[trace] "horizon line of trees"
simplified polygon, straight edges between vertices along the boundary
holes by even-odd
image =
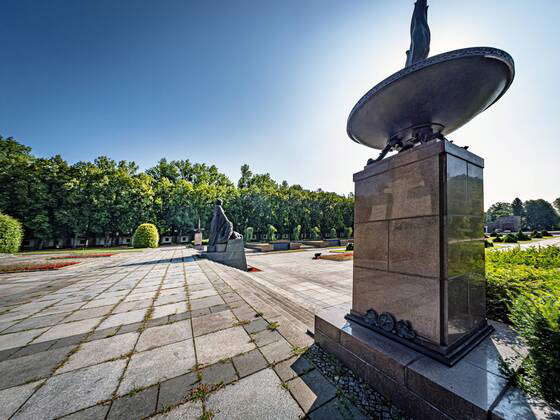
[[[321,190],[311,191],[285,181],[278,183],[268,174],[253,174],[248,165],[242,165],[240,178],[236,185],[215,166],[183,160],[161,160],[153,167],[141,172],[134,161],[115,161],[103,155],[91,162],[68,163],[59,154],[49,158],[39,158],[32,155],[30,148],[13,139],[0,137],[0,211],[20,220],[25,230],[25,239],[35,239],[39,248],[50,241],[62,239],[67,242],[85,237],[103,237],[106,243],[115,243],[116,237],[131,235],[137,226],[146,222],[155,224],[162,235],[181,236],[199,227],[208,231],[215,200],[221,197],[225,209],[236,230],[243,233],[247,227],[253,228],[253,235],[258,239],[266,237],[272,225],[280,237],[298,232],[302,238],[309,238],[318,231],[325,237],[332,235],[333,230],[341,235],[354,225],[354,198],[352,192],[347,196]]]
[[[511,203],[505,202],[498,202],[491,205],[485,215],[485,222],[489,224],[504,216],[521,216],[521,228],[524,230],[549,230],[557,228],[560,224],[560,196],[551,203],[543,199],[531,200],[522,201],[520,198],[515,198]]]

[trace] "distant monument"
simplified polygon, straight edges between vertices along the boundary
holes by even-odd
[[[215,205],[211,222],[209,240],[207,248],[207,252],[203,255],[207,258],[214,261],[237,268],[247,272],[247,266],[244,248],[243,236],[233,230],[233,224],[226,216],[222,206],[222,199],[217,199]]]
[[[514,78],[514,60],[505,52],[491,47],[478,47],[452,51],[428,58],[430,39],[426,0],[417,0],[411,23],[411,44],[407,54],[406,67],[377,84],[358,101],[348,117],[347,134],[356,142],[382,151],[376,159],[370,159],[364,169],[354,175],[355,197],[354,263],[352,305],[328,308],[315,316],[315,341],[361,375],[370,385],[416,418],[490,418],[489,413],[502,396],[507,384],[488,367],[497,362],[490,336],[494,329],[486,320],[485,252],[483,238],[483,159],[449,141],[445,137],[491,106],[507,91]],[[389,151],[398,153],[384,160]]]
[[[202,241],[203,240],[202,231],[200,225],[200,219],[199,217],[198,223],[198,227],[195,232],[194,237],[194,243],[195,249],[196,249],[200,251],[204,249]]]

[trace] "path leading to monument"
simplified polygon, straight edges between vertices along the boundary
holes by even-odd
[[[560,246],[560,235],[559,237],[549,238],[536,241],[533,241],[525,243],[515,244],[516,243],[510,244],[504,244],[496,249],[507,249],[515,247],[520,247],[521,249],[525,249],[537,247]]]
[[[199,418],[203,415],[218,418],[278,418],[297,419],[307,413],[310,418],[365,418],[364,412],[373,417],[400,418],[399,411],[366,387],[351,373],[314,346],[306,350],[313,340],[304,332],[312,325],[313,310],[350,299],[351,265],[311,260],[309,252],[249,257],[252,265],[264,270],[258,273],[245,273],[210,261],[193,259],[195,252],[182,247],[170,247],[136,253],[120,254],[59,271],[0,275],[0,418],[81,418],[96,419],[160,417],[165,418]],[[362,411],[349,401],[353,398]]]

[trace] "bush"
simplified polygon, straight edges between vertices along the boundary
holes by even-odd
[[[254,231],[252,227],[247,227],[245,228],[244,237],[245,241],[248,242],[252,240],[253,238],[253,231]]]
[[[354,249],[354,243],[348,243],[346,247],[346,251],[353,251]]]
[[[531,237],[523,233],[522,230],[518,230],[520,231],[515,235],[518,241],[527,241],[531,239]]]
[[[6,215],[0,213],[0,253],[15,253],[19,251],[23,238],[23,229],[21,223],[16,219],[10,216]]]
[[[547,230],[543,230],[541,233],[543,237],[547,237],[552,236]]]
[[[344,232],[346,238],[351,238],[353,234],[353,228],[351,227],[345,227]]]
[[[301,225],[297,225],[293,230],[293,240],[298,241],[300,240],[301,234]]]
[[[276,240],[276,236],[277,230],[273,225],[268,225],[267,235],[269,241],[273,241]]]
[[[531,235],[532,238],[542,238],[543,236],[544,235],[540,232],[536,230],[534,230]]]
[[[135,248],[154,248],[158,247],[159,241],[159,234],[157,229],[154,224],[147,223],[139,225],[134,233],[132,240],[132,246]]]
[[[319,227],[313,227],[311,230],[311,238],[315,240],[317,240],[321,238],[321,232]]]
[[[484,241],[485,248],[492,247],[494,246],[493,242],[486,239]]]
[[[499,243],[503,242],[503,239],[500,237],[496,237],[493,239],[493,243]]]
[[[497,232],[493,231],[490,235],[490,237],[498,237],[499,235]]]
[[[504,237],[503,241],[506,243],[517,243],[518,241],[517,235],[513,234],[508,234]]]
[[[331,228],[330,233],[330,238],[336,238],[337,236],[337,232],[335,228]]]
[[[529,353],[516,377],[518,384],[527,391],[541,396],[552,405],[560,406],[560,297],[546,294],[537,294],[535,295],[523,295],[516,299],[512,307],[511,317],[515,328],[527,346]]]

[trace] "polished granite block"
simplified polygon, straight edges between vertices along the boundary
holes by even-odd
[[[381,270],[387,270],[388,264],[388,221],[378,221],[380,222],[356,223],[355,228],[354,235],[364,239],[360,242],[360,246],[354,250],[354,264],[359,267],[370,268]]]
[[[467,206],[467,162],[452,155],[446,155],[447,171],[446,187],[447,199],[447,214],[464,214]]]
[[[355,223],[361,223],[371,221],[432,215],[439,213],[439,160],[436,155],[423,160],[403,166],[357,181],[355,185]]]
[[[468,177],[467,182],[467,203],[470,215],[478,215],[483,214],[484,209],[483,208],[483,168],[469,163],[467,167],[467,173]]]
[[[409,320],[418,334],[425,339],[436,344],[440,342],[440,310],[439,305],[440,285],[437,279],[414,276],[377,270],[368,269],[355,266],[353,284],[353,311],[363,315],[368,309],[373,309],[379,313],[389,312],[399,320]]]
[[[379,334],[345,319],[343,314],[351,308],[340,306],[319,311],[315,317],[315,342],[324,349],[333,354],[344,364],[354,371],[374,389],[390,399],[411,417],[425,419],[479,419],[526,418],[518,415],[528,412],[527,405],[522,403],[524,396],[517,390],[512,398],[507,378],[502,367],[505,362],[513,370],[518,369],[527,351],[515,333],[506,325],[493,322],[494,332],[473,348],[469,354],[452,367],[444,365],[418,352]],[[511,402],[520,402],[518,408]]]
[[[440,253],[439,220],[437,216],[422,217],[393,220],[389,222],[389,271],[394,272],[437,278],[440,274]]]

